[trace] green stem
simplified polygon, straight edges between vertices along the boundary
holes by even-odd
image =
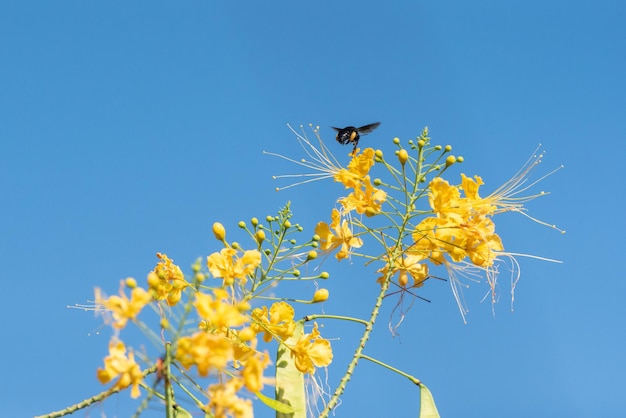
[[[174,418],[176,413],[175,408],[174,390],[170,380],[171,374],[171,362],[172,360],[171,343],[167,341],[166,346],[166,351],[165,358],[163,364],[163,373],[165,390],[166,412],[166,418]]]
[[[421,384],[420,380],[402,371],[387,364],[369,356],[362,354],[359,356],[364,359],[368,360],[372,362],[388,369],[399,374],[404,377],[408,379],[413,383],[417,385]]]
[[[351,377],[358,362],[362,355],[362,352],[368,340],[373,329],[374,324],[380,311],[384,296],[388,290],[391,279],[390,275],[388,275],[382,284],[381,289],[377,298],[369,320],[366,325],[366,328],[359,342],[359,344],[345,374],[341,380],[334,393],[325,408],[321,413],[319,417],[322,418],[327,418],[331,410],[337,405],[339,398],[343,393],[347,384]]]
[[[368,321],[362,320],[364,319],[343,316],[326,314],[318,314],[314,315],[309,315],[304,317],[304,322],[309,322],[318,319],[336,319],[355,322],[360,323],[367,326],[368,325]]]
[[[79,410],[87,407],[98,402],[100,402],[112,395],[119,392],[125,389],[115,389],[111,388],[113,389],[108,389],[90,398],[84,400],[76,404],[70,406],[61,410],[42,415],[35,417],[36,418],[55,418],[60,417],[71,414]],[[148,375],[153,373],[157,370],[157,366],[155,365],[147,369],[143,373],[144,378]]]

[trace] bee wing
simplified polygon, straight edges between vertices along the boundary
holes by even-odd
[[[333,129],[339,132],[341,129],[342,128],[330,127]]]
[[[365,134],[369,133],[375,129],[380,125],[380,121],[375,123],[370,124],[357,128],[357,131],[360,133]]]

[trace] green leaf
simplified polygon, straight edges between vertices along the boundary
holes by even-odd
[[[303,335],[304,321],[296,321],[296,328],[292,336],[283,344],[279,344],[276,362],[276,400],[292,408],[292,412],[282,412],[277,410],[276,418],[306,418],[306,398],[304,376],[295,366],[295,361],[291,356],[291,352],[285,345],[295,345],[299,338]]]
[[[430,391],[424,384],[420,383],[420,411],[419,418],[440,418],[440,416],[437,409],[432,395]]]
[[[255,395],[266,405],[280,413],[287,414],[292,414],[296,412],[291,406],[266,396],[259,392],[256,392]]]
[[[177,418],[193,418],[192,414],[183,408],[178,405],[174,406],[174,416]]]

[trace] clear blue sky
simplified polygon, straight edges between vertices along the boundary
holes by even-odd
[[[296,220],[311,232],[318,219],[327,217],[339,187],[328,182],[277,193],[271,175],[294,171],[284,163],[262,154],[263,149],[297,155],[298,148],[285,124],[317,124],[337,155],[345,155],[329,126],[383,122],[363,143],[392,153],[391,137],[413,138],[427,125],[435,142],[451,145],[467,161],[453,173],[482,174],[488,192],[507,179],[541,141],[547,152],[542,169],[567,166],[538,187],[553,194],[529,204],[532,215],[568,230],[565,236],[520,217],[503,217],[498,227],[508,250],[560,259],[563,265],[523,259],[514,312],[510,312],[505,285],[494,317],[489,302],[479,303],[485,288],[475,287],[467,293],[468,325],[462,323],[447,283],[431,282],[420,293],[433,303],[416,303],[394,340],[385,327],[389,312],[384,312],[368,353],[415,374],[430,387],[443,417],[626,416],[624,334],[626,282],[619,264],[624,231],[622,182],[626,131],[626,4],[615,1],[484,1],[326,2],[165,2],[5,1],[0,4],[0,245],[2,257],[2,406],[3,416],[30,416],[63,407],[103,390],[94,375],[105,354],[110,330],[93,333],[102,320],[65,306],[92,300],[94,286],[115,294],[119,280],[131,275],[142,281],[154,264],[156,251],[165,252],[183,267],[217,249],[209,227],[216,219],[234,231],[237,221],[271,214],[291,199]],[[337,413],[343,416],[417,416],[418,394],[404,380],[363,362],[354,376]],[[375,276],[357,260],[339,266],[325,313],[365,315],[367,303],[376,292]],[[356,326],[333,335],[330,323],[324,332],[336,349],[335,380],[355,345]],[[126,395],[88,411],[89,416],[125,416]],[[329,258],[326,269],[337,267]]]

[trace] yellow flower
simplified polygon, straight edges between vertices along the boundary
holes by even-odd
[[[420,262],[423,261],[423,257],[422,257],[413,253],[406,253],[396,258],[394,263],[393,274],[398,273],[398,284],[402,287],[407,287],[409,280],[409,276],[413,281],[413,287],[421,287],[426,279],[428,278],[428,265]],[[389,270],[389,262],[383,268],[377,271],[383,275],[378,278],[377,282],[382,284],[385,279]]]
[[[360,248],[362,245],[362,241],[359,237],[354,237],[346,219],[340,225],[341,219],[341,215],[337,209],[333,209],[331,217],[332,221],[330,226],[324,222],[319,222],[315,229],[315,234],[320,235],[320,246],[321,250],[330,252],[339,247],[341,247],[340,251],[336,254],[336,259],[341,260],[347,258],[350,254],[351,248]]]
[[[208,268],[213,277],[218,278],[222,278],[225,286],[229,286],[233,284],[235,279],[240,280],[242,284],[246,284],[247,276],[252,275],[261,262],[261,255],[259,251],[255,250],[245,251],[241,258],[237,257],[237,250],[233,248],[224,248],[218,253],[214,253],[207,257],[207,262]]]
[[[134,361],[134,353],[130,352],[127,358],[125,354],[126,349],[122,341],[111,341],[109,345],[109,355],[104,360],[104,369],[97,369],[97,378],[103,384],[107,383],[119,376],[119,378],[112,388],[120,390],[132,385],[131,396],[134,399],[140,396],[139,386],[143,378],[139,365]]]
[[[195,364],[200,375],[206,377],[213,368],[219,371],[223,371],[229,361],[233,361],[234,351],[232,343],[221,334],[213,334],[201,331],[189,336],[181,337],[178,341],[175,357],[184,368],[188,369]]]
[[[237,392],[242,388],[243,382],[238,378],[228,379],[225,383],[219,383],[210,385],[208,389],[208,393],[210,401],[207,408],[215,418],[253,418],[253,408],[251,400],[245,400],[237,396]]]
[[[180,301],[182,292],[189,284],[185,281],[184,276],[180,268],[169,259],[166,254],[157,253],[157,256],[160,260],[154,270],[148,274],[148,284],[153,296],[157,300],[165,300],[169,306],[174,306]]]
[[[369,176],[365,176],[362,180],[363,189],[361,186],[357,186],[352,193],[346,197],[339,200],[347,213],[354,209],[359,214],[364,214],[369,217],[380,213],[382,209],[382,204],[386,199],[387,195],[385,191],[376,188],[372,186]]]
[[[95,288],[95,301],[97,305],[100,305],[112,313],[113,319],[113,327],[119,329],[124,328],[128,320],[134,320],[146,304],[150,302],[151,298],[148,292],[142,288],[138,287],[134,288],[131,292],[131,298],[129,299],[123,290],[125,281],[122,281],[120,287],[120,296],[113,295],[107,299],[103,299],[100,288]]]
[[[298,370],[303,373],[309,373],[313,374],[315,371],[315,367],[327,367],[332,361],[333,355],[331,345],[328,340],[321,338],[317,323],[315,323],[313,331],[300,337],[296,344],[288,347],[290,349],[291,355],[295,360],[295,365]]]
[[[347,188],[359,188],[363,180],[367,175],[374,164],[374,155],[375,151],[371,148],[367,148],[360,154],[354,156],[349,163],[347,169],[341,169],[335,173],[334,178],[336,182],[340,182]]]
[[[226,327],[236,327],[244,324],[249,321],[248,317],[241,313],[250,308],[247,302],[234,304],[228,302],[229,298],[228,293],[222,289],[214,289],[213,291],[215,298],[210,295],[205,294],[201,292],[196,293],[194,305],[195,306],[199,316],[207,321],[205,329],[220,329]]]
[[[294,332],[296,325],[294,319],[294,308],[284,301],[273,303],[270,309],[268,318],[268,311],[266,306],[259,308],[255,308],[252,313],[252,317],[253,321],[250,327],[257,333],[264,332],[263,341],[268,342],[275,338],[281,341],[288,339]]]
[[[242,377],[245,385],[248,390],[254,393],[260,391],[263,387],[263,373],[266,367],[270,364],[270,360],[268,354],[258,353],[256,355],[252,356],[246,360],[242,373]]]

